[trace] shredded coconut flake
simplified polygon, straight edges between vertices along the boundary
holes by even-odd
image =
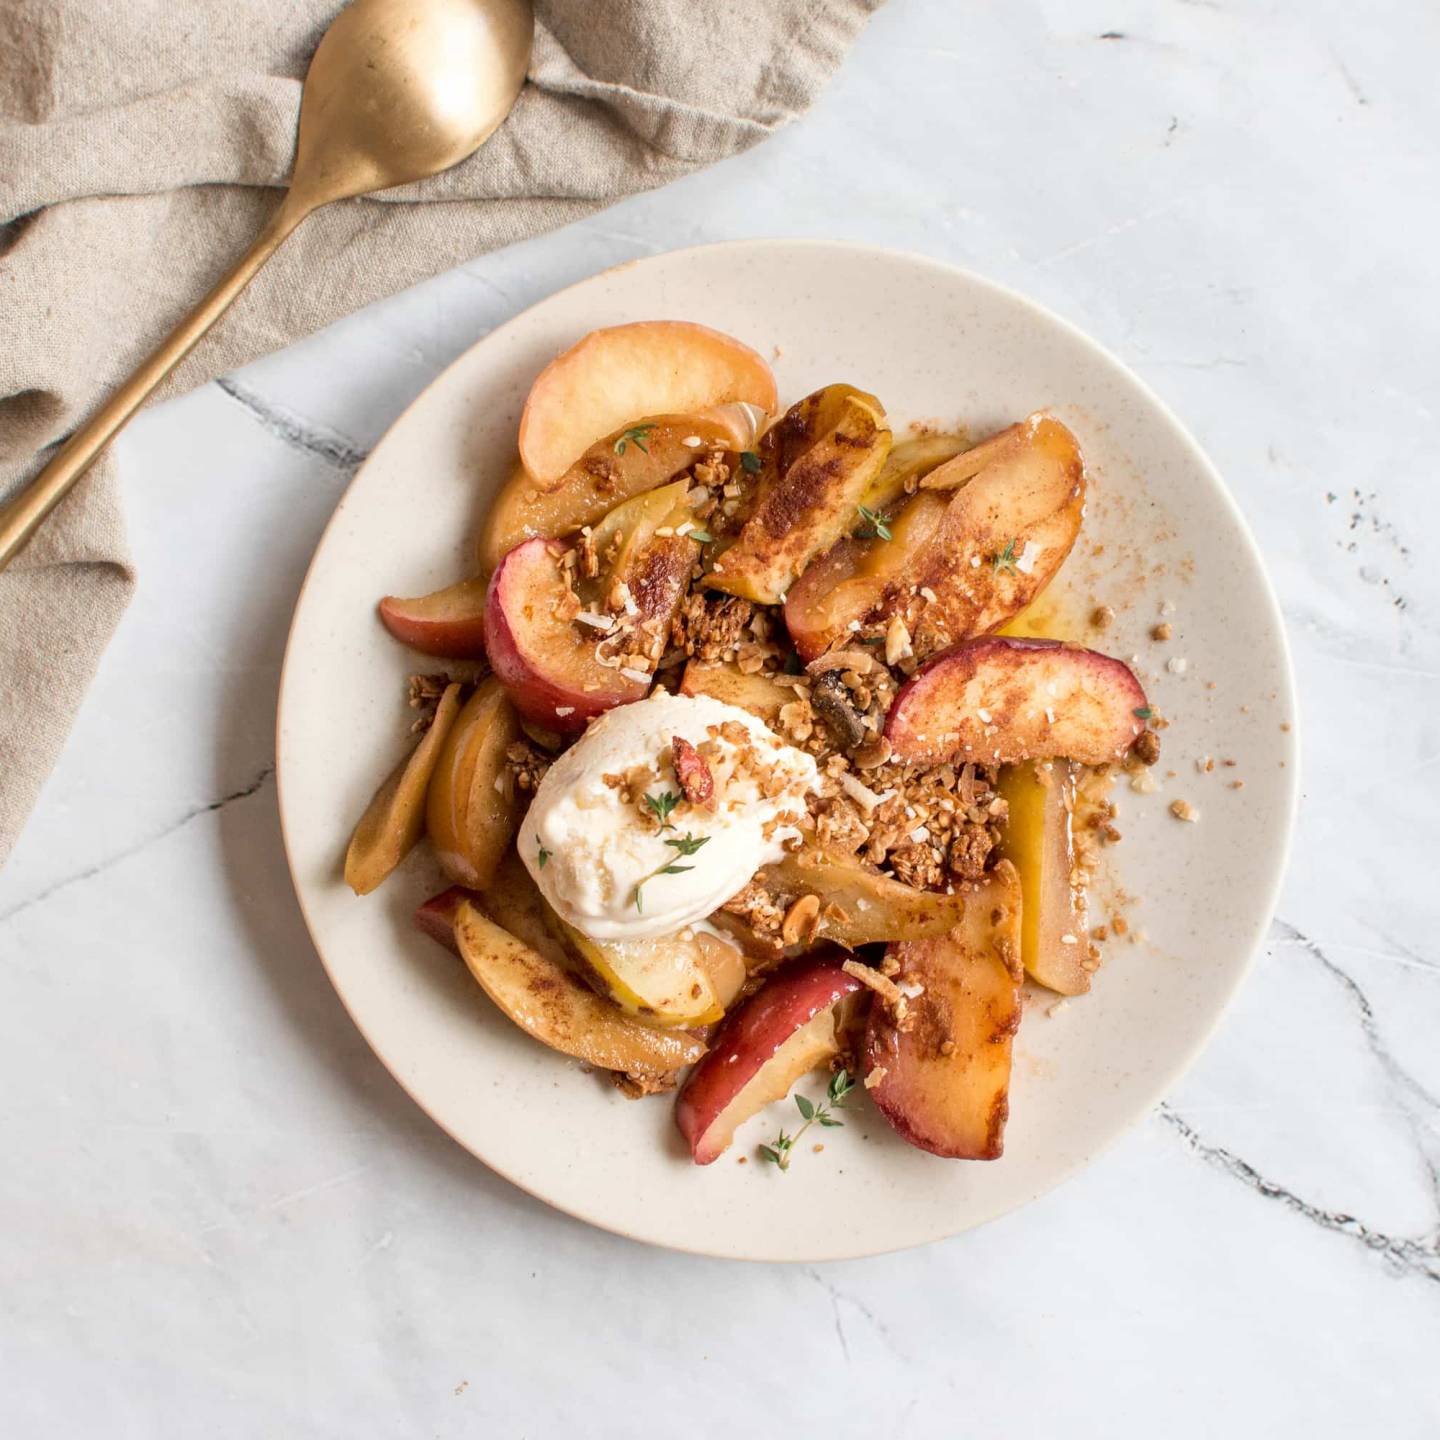
[[[627,678],[642,684],[648,684],[651,678],[649,673],[632,667],[620,666],[620,673]]]
[[[593,611],[581,610],[574,617],[576,621],[603,631],[609,631],[615,623],[613,618]]]
[[[872,811],[882,803],[882,798],[849,772],[842,772],[839,777],[839,784],[846,794],[866,811]]]

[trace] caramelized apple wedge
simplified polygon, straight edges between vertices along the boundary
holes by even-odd
[[[713,561],[706,585],[760,603],[778,603],[809,562],[862,522],[858,506],[889,453],[892,436],[882,405],[874,397],[846,385],[831,385],[799,401],[762,437],[758,454],[761,466],[752,507],[734,542]]]
[[[437,859],[449,877],[461,885],[478,889],[487,884],[511,844],[519,819],[518,805],[504,768],[507,748],[519,737],[518,721],[499,682],[491,676],[478,687],[455,720],[430,778],[425,811],[427,831]]]
[[[691,696],[706,695],[748,711],[773,728],[777,722],[780,709],[796,698],[795,691],[762,674],[745,674],[735,666],[721,662],[711,663],[692,660],[687,664],[681,680],[680,693]]]
[[[1013,1041],[1021,1017],[1020,886],[1012,866],[1003,860],[990,876],[967,889],[966,921],[944,937],[892,946],[887,953],[900,967],[893,980],[908,995],[906,1028],[900,1029],[886,1006],[872,1003],[863,1050],[868,1094],[894,1129],[911,1144],[945,1158],[994,1159],[1002,1154]]]
[[[967,437],[958,434],[936,433],[917,436],[894,444],[883,466],[869,486],[861,502],[872,512],[886,510],[901,501],[918,481],[943,464],[970,449]]]
[[[905,598],[914,584],[919,558],[930,554],[945,522],[950,505],[949,498],[929,493],[916,495],[883,521],[889,536],[848,537],[810,564],[788,593],[785,606],[786,625],[798,653],[807,660],[813,660],[835,645],[850,643],[855,637],[852,624],[868,635],[883,632],[892,614],[907,614]]]
[[[772,413],[776,407],[775,379],[763,358],[743,343],[708,327],[683,321],[647,321],[593,331],[546,366],[532,385],[520,420],[518,449],[527,472],[541,485],[553,484],[599,437],[611,435],[641,416],[658,412],[688,413],[729,402],[746,402]]]
[[[488,582],[486,578],[472,578],[421,597],[408,599],[388,595],[379,602],[378,609],[381,620],[393,636],[411,648],[428,655],[453,659],[484,659],[484,608]]]
[[[1084,466],[1077,440],[1063,423],[1038,413],[924,475],[921,490],[887,522],[894,538],[844,542],[819,562],[822,570],[809,585],[797,584],[787,603],[786,620],[797,647],[808,660],[858,630],[862,636],[882,634],[896,615],[905,623],[915,655],[924,659],[957,642],[995,630],[1030,603],[1043,590],[1067,556],[1079,531],[1084,501]]]
[[[795,962],[778,971],[747,1002],[726,1019],[712,1039],[710,1053],[692,1070],[677,1100],[674,1118],[697,1164],[710,1164],[728,1147],[738,1126],[766,1105],[785,1096],[800,1077],[832,1058],[838,1051],[839,1008],[861,988],[858,981],[844,971],[836,957]]]
[[[596,651],[604,633],[597,629],[582,635],[565,605],[567,590],[555,543],[536,538],[510,551],[492,578],[486,605],[486,647],[492,669],[521,715],[538,726],[563,734],[577,734],[589,719],[615,706],[643,698],[651,683],[599,662]]]
[[[714,988],[715,959],[708,947],[725,945],[723,941],[686,932],[674,935],[624,941],[596,941],[556,917],[553,930],[586,970],[596,988],[624,1010],[660,1027],[702,1026],[718,1021],[725,1010]]]
[[[696,1061],[705,1053],[704,1041],[684,1032],[656,1030],[628,1017],[603,1000],[561,964],[525,944],[486,916],[475,902],[462,899],[453,920],[455,939],[461,956],[476,981],[502,1012],[526,1033],[548,1046],[599,1068],[659,1078]]]
[[[1075,862],[1072,827],[1075,798],[1074,768],[1069,761],[1059,759],[1006,766],[1000,777],[999,792],[1009,806],[999,850],[1016,868],[1023,895],[1021,938],[1023,968],[1032,979],[1062,995],[1078,995],[1090,989],[1091,971],[1086,968],[1089,931],[1084,889],[1074,883]]]
[[[813,894],[821,899],[817,928],[806,938],[810,943],[827,940],[849,948],[901,938],[918,939],[942,936],[962,920],[965,907],[963,895],[918,890],[883,875],[849,855],[812,848],[796,851],[758,872],[766,889],[789,904],[804,896]]]
[[[345,881],[358,896],[369,893],[380,885],[413,848],[424,828],[427,790],[459,711],[460,684],[452,684],[442,693],[432,724],[413,751],[402,760],[376,793],[356,827],[347,850],[344,869]]]
[[[885,733],[895,755],[908,762],[927,765],[973,761],[991,766],[1060,756],[1091,766],[1121,759],[1144,728],[1143,715],[1148,712],[1144,690],[1124,662],[1097,652],[1051,640],[988,636],[959,645],[932,660],[900,688],[887,717]]]
[[[596,442],[558,478],[543,487],[521,467],[504,486],[488,512],[477,547],[481,572],[492,573],[511,549],[529,539],[567,537],[586,525],[595,526],[617,505],[672,481],[709,452],[749,450],[754,446],[759,413],[748,405],[725,405],[695,415],[664,415],[626,421],[624,427]]]

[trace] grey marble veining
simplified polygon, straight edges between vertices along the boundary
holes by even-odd
[[[121,447],[141,587],[37,813],[0,881],[0,1412],[13,1435],[635,1435],[658,1413],[706,1434],[1262,1435],[1431,1437],[1440,1431],[1440,971],[1433,864],[1440,851],[1440,515],[1435,377],[1440,375],[1440,93],[1432,78],[1440,15],[1416,0],[1362,7],[1080,0],[990,7],[893,0],[811,118],[750,155],[530,244],[477,260],[140,420]],[[935,254],[1014,285],[1079,324],[1133,366],[1185,420],[1221,468],[1265,551],[1290,629],[1301,699],[1304,799],[1289,878],[1265,953],[1204,1056],[1157,1114],[1061,1190],[987,1228],[921,1252],[843,1265],[749,1268],[649,1251],[554,1215],[491,1175],[433,1128],[374,1061],[316,964],[283,867],[272,780],[274,695],[291,603],[316,539],[355,467],[407,402],[466,345],[536,299],[610,263],[705,240],[761,234],[834,235]]]

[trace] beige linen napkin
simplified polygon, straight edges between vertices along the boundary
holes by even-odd
[[[340,3],[329,0],[0,0],[0,497],[31,473],[250,244],[288,173],[304,68]],[[537,35],[529,82],[508,122],[475,158],[433,180],[317,213],[291,238],[161,394],[174,394],[280,346],[364,304],[477,254],[536,233],[745,149],[808,107],[879,0],[537,0]],[[50,769],[134,585],[112,459],[102,460],[0,579],[0,860],[2,864]]]

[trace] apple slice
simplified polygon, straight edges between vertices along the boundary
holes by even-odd
[[[894,444],[882,468],[871,483],[861,501],[871,511],[887,509],[901,500],[907,493],[907,487],[943,464],[966,452],[971,447],[968,438],[958,434],[936,433],[914,437]]]
[[[734,542],[714,560],[705,582],[709,587],[761,603],[778,603],[815,555],[823,553],[862,521],[858,505],[889,454],[892,436],[879,400],[848,385],[830,385],[798,402],[760,439],[760,471],[753,506]]]
[[[932,552],[952,502],[946,497],[930,493],[916,495],[885,523],[890,538],[846,538],[809,565],[789,591],[785,603],[786,626],[800,656],[811,661],[837,643],[853,641],[852,621],[868,632],[880,632],[891,614],[905,615],[911,588],[923,559]]]
[[[344,872],[346,882],[359,896],[372,892],[398,866],[418,840],[424,828],[427,790],[460,709],[460,684],[451,684],[442,692],[432,724],[418,744],[381,785],[355,828],[346,854]]]
[[[735,339],[701,325],[680,321],[647,321],[593,331],[550,363],[537,377],[526,401],[519,427],[519,450],[524,467],[540,485],[555,482],[597,438],[613,434],[637,417],[662,412],[687,413],[730,402],[746,402],[772,413],[776,407],[776,388],[769,366],[756,352]]]
[[[788,906],[805,895],[818,895],[822,903],[815,939],[832,941],[848,948],[900,938],[916,939],[943,935],[963,918],[963,896],[915,889],[868,867],[851,855],[808,847],[789,854],[758,872],[765,889]]]
[[[551,1048],[603,1069],[659,1078],[693,1063],[705,1053],[705,1042],[685,1032],[656,1030],[628,1017],[603,1000],[561,964],[520,941],[484,914],[482,900],[461,899],[455,914],[454,936],[460,955],[476,981],[502,1012],[526,1033]]]
[[[459,947],[455,935],[455,921],[461,902],[474,898],[475,893],[463,887],[452,886],[428,899],[416,908],[413,919],[418,930],[459,956]]]
[[[519,806],[504,769],[507,748],[519,737],[519,723],[500,683],[491,676],[479,686],[458,715],[434,767],[426,799],[425,822],[437,860],[450,878],[463,886],[479,888],[487,884],[510,845],[519,821]]]
[[[887,716],[885,734],[896,756],[909,763],[929,765],[972,761],[991,766],[1060,756],[1092,766],[1121,759],[1144,728],[1146,697],[1139,683],[1124,662],[1087,649],[1049,640],[988,636],[963,643],[933,659],[900,689]]]
[[[1084,889],[1074,883],[1075,861],[1072,828],[1075,794],[1074,766],[1065,759],[1008,765],[1000,776],[999,793],[1008,803],[1008,815],[1001,837],[1000,853],[1016,867],[1023,894],[1022,959],[1025,970],[1035,981],[1063,995],[1084,994],[1091,986],[1091,971],[1084,965],[1089,953],[1088,920]]]
[[[489,579],[482,577],[465,580],[422,597],[408,599],[392,596],[383,597],[378,607],[381,620],[393,636],[411,648],[428,655],[454,659],[484,659],[484,608]]]
[[[597,629],[584,636],[562,605],[567,592],[553,543],[536,538],[509,552],[492,578],[485,611],[486,649],[494,674],[503,684],[517,711],[528,721],[562,734],[577,734],[591,718],[615,706],[643,698],[651,683],[600,664],[595,652],[603,633]]]
[[[1085,493],[1083,460],[1074,434],[1052,417],[1038,413],[922,476],[919,493],[887,521],[893,537],[844,542],[819,562],[825,568],[808,587],[796,586],[787,605],[787,626],[807,660],[859,630],[863,637],[882,634],[894,615],[904,620],[916,656],[923,659],[963,639],[995,630],[1033,601],[1061,566],[1079,533]]]
[[[804,960],[778,970],[755,995],[726,1019],[711,1041],[710,1053],[691,1072],[677,1100],[674,1118],[697,1164],[710,1164],[728,1147],[738,1126],[768,1104],[785,1096],[797,1079],[837,1054],[837,1007],[860,989],[860,982],[843,970],[837,958]]]
[[[594,526],[617,505],[669,482],[716,449],[732,452],[754,449],[760,412],[750,405],[724,405],[692,415],[664,415],[627,421],[622,429],[596,442],[558,478],[543,487],[521,466],[501,490],[487,513],[478,546],[480,569],[491,574],[509,550],[529,539],[567,536],[587,525]],[[646,432],[635,442],[636,431]]]
[[[1021,1017],[1020,886],[1012,866],[1004,860],[985,880],[967,888],[966,921],[945,937],[891,946],[887,954],[901,966],[893,980],[908,995],[906,1029],[899,1029],[888,1007],[872,1003],[864,1043],[866,1083],[870,1096],[892,1127],[911,1144],[945,1158],[994,1159],[1002,1154],[1013,1039]]]
[[[708,936],[709,945],[702,949],[701,936],[687,933],[626,941],[596,941],[555,916],[553,930],[588,973],[597,989],[622,1009],[660,1027],[701,1026],[718,1022],[725,1011],[713,985],[717,957],[709,947],[725,944]]]
[[[691,660],[687,664],[681,680],[680,693],[690,696],[709,696],[746,710],[760,719],[768,726],[775,727],[782,707],[796,698],[795,691],[762,674],[745,674],[735,666],[721,662],[714,663]]]

